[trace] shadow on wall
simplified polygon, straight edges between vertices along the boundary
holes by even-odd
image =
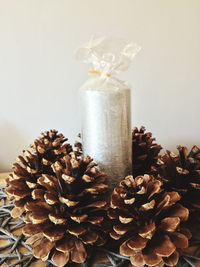
[[[26,147],[27,142],[26,138],[22,134],[22,131],[19,131],[16,126],[15,126],[9,122],[4,120],[5,121],[0,121],[0,172],[4,172],[9,171],[12,169],[12,164],[16,159],[16,157],[20,154],[24,147]]]

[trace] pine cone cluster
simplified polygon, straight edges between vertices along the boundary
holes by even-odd
[[[50,258],[56,266],[61,267],[69,262],[82,263],[86,261],[91,251],[92,246],[103,246],[108,239],[109,233],[112,241],[111,246],[120,248],[120,254],[130,257],[131,264],[138,267],[145,265],[159,267],[176,265],[183,250],[188,247],[188,241],[191,237],[191,233],[187,226],[190,211],[190,221],[200,223],[200,149],[194,146],[190,152],[184,147],[178,146],[178,155],[166,150],[165,156],[158,156],[162,147],[154,142],[155,138],[143,126],[139,129],[135,127],[132,132],[133,172],[133,176],[127,176],[113,192],[110,198],[110,207],[108,203],[108,187],[105,183],[105,174],[99,170],[96,163],[88,156],[84,156],[81,142],[76,142],[73,149],[64,136],[55,130],[47,131],[31,145],[31,150],[25,150],[22,155],[18,157],[18,163],[13,163],[13,172],[7,180],[7,187],[6,192],[10,198],[15,200],[15,206],[11,213],[12,217],[24,216],[25,226],[22,231],[28,238],[26,242],[33,247],[33,256],[44,261]]]
[[[77,152],[71,152],[71,146],[63,144],[63,137],[59,140],[49,136],[55,132],[50,131],[41,139],[34,141],[34,153],[27,151],[24,152],[24,157],[18,156],[20,163],[14,163],[14,172],[7,181],[8,185],[7,194],[15,199],[15,207],[11,214],[15,217],[23,214],[26,225],[23,229],[23,234],[30,237],[26,242],[33,247],[33,254],[36,258],[44,260],[51,259],[55,265],[60,267],[65,265],[69,261],[80,263],[84,262],[88,255],[91,245],[102,246],[106,241],[106,235],[109,230],[106,218],[107,194],[107,186],[105,183],[105,174],[97,169],[96,165],[89,156],[80,157]]]
[[[155,165],[157,161],[159,152],[162,148],[161,146],[154,142],[156,138],[152,138],[152,133],[150,132],[146,132],[146,130],[144,126],[142,126],[139,130],[136,126],[133,130],[132,133],[132,173],[135,178],[139,175],[147,174],[151,170],[151,166]]]
[[[157,162],[157,166],[152,168],[152,171],[159,174],[158,178],[162,179],[164,189],[170,191],[174,191],[178,192],[181,196],[181,202],[184,206],[188,208],[190,212],[190,218],[192,219],[193,225],[196,223],[200,224],[200,150],[197,146],[193,146],[189,153],[187,148],[183,146],[178,146],[178,153],[174,153],[166,150],[164,157],[163,155]]]
[[[189,213],[188,209],[177,203],[180,199],[180,195],[176,192],[166,192],[162,190],[162,182],[156,179],[151,175],[145,175],[143,176],[139,176],[134,179],[133,176],[128,176],[121,182],[119,187],[114,189],[111,197],[110,208],[108,211],[108,215],[113,223],[113,231],[109,234],[114,240],[119,240],[121,244],[120,249],[120,253],[125,256],[129,256],[132,264],[135,266],[141,267],[145,264],[149,266],[175,266],[177,263],[183,248],[188,247],[188,240],[191,236],[190,231],[186,228],[182,227],[182,223],[188,219]]]

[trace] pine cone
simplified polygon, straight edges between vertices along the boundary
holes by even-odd
[[[187,148],[182,146],[178,146],[178,154],[168,151],[166,151],[164,156],[157,162],[157,166],[152,168],[152,171],[161,175],[157,178],[161,177],[163,184],[164,188],[169,191],[174,191],[178,192],[181,196],[181,204],[188,208],[190,212],[190,220],[192,220],[192,229],[195,223],[200,223],[200,150],[197,146],[193,146],[193,147],[189,153]]]
[[[32,151],[27,150],[23,151],[23,155],[19,155],[17,159],[19,163],[13,163],[13,173],[9,175],[9,177],[7,180],[7,185],[10,186],[6,189],[6,193],[12,198],[16,198],[15,204],[15,208],[11,211],[11,215],[16,218],[22,215],[25,209],[24,208],[25,203],[31,198],[31,194],[33,190],[37,187],[37,179],[43,174],[53,175],[53,171],[51,165],[57,161],[65,155],[66,155],[72,151],[71,144],[65,143],[68,139],[63,136],[62,134],[58,134],[58,131],[54,130],[50,130],[41,134],[42,136],[34,141],[35,142],[31,145]]]
[[[34,166],[34,169],[42,171],[40,172],[50,174],[50,172],[52,172],[51,164],[56,162],[57,161],[65,155],[66,155],[72,151],[72,146],[68,143],[65,142],[69,139],[63,136],[63,134],[59,133],[59,135],[57,130],[51,130],[45,132],[41,134],[43,136],[35,140],[33,145],[31,145],[33,152],[37,155],[39,163],[39,166]],[[30,161],[29,164],[31,163]]]
[[[158,155],[162,147],[154,142],[156,138],[152,138],[152,133],[148,132],[145,133],[146,130],[144,126],[142,126],[139,131],[137,127],[133,128],[132,135],[132,162],[133,166],[132,171],[134,177],[136,177],[139,175],[147,174],[151,170],[151,166],[153,166],[157,163]]]
[[[69,261],[78,263],[82,263],[86,260],[88,251],[91,245],[102,246],[106,240],[107,223],[105,219],[106,215],[105,207],[107,204],[106,194],[108,186],[104,184],[105,180],[105,175],[97,169],[96,165],[88,155],[81,159],[74,151],[69,154],[62,157],[52,165],[53,175],[43,174],[38,178],[34,188],[31,193],[31,197],[25,202],[25,221],[27,224],[23,229],[23,234],[30,237],[27,242],[29,245],[33,246],[33,255],[37,258],[44,260],[51,259],[56,266],[63,266]],[[29,195],[30,191],[24,179],[18,179],[20,187],[16,187],[16,191],[23,189],[24,195]],[[40,242],[34,245],[35,241]]]
[[[152,176],[148,175],[143,176],[139,176],[134,179],[133,176],[128,176],[121,182],[119,187],[114,189],[111,198],[110,208],[108,211],[108,215],[113,221],[113,231],[109,234],[112,238],[121,242],[120,253],[125,256],[129,256],[132,264],[139,267],[143,266],[145,264],[149,266],[164,266],[165,263],[168,266],[175,266],[177,263],[182,250],[184,248],[188,248],[188,239],[192,236],[189,230],[181,226],[181,222],[188,220],[189,210],[176,202],[180,201],[180,195],[176,192],[164,192],[161,188],[162,184],[161,181],[157,180]]]

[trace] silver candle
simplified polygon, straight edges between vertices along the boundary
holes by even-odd
[[[131,173],[131,128],[130,124],[131,120],[130,115],[130,90],[128,87],[121,90],[103,90],[94,89],[96,90],[89,89],[81,90],[81,97],[82,129],[82,137],[84,154],[90,155],[98,164],[101,170],[106,173],[109,186],[110,189],[118,185],[119,181],[123,179],[127,175]]]
[[[128,69],[134,57],[141,48],[133,43],[126,40],[115,38],[110,38],[100,37],[102,38],[91,39],[88,44],[78,49],[76,55],[77,59],[84,61],[90,65],[89,74],[94,75],[80,88],[81,103],[82,125],[83,152],[92,157],[98,164],[101,170],[105,172],[108,178],[107,180],[111,190],[127,175],[131,173],[131,148],[130,105],[130,88],[122,81],[116,78],[116,74],[120,71],[124,71]]]

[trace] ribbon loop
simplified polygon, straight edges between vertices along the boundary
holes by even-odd
[[[91,69],[90,71],[89,69],[89,73],[88,71],[89,75],[101,75],[105,76],[110,77],[110,74],[109,73],[105,73],[98,71],[97,71],[93,69]]]

